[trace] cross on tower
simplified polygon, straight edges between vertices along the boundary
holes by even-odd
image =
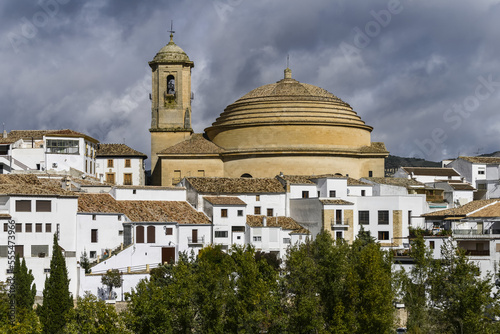
[[[173,30],[173,20],[171,20],[171,30],[167,32],[170,32],[170,37],[172,38],[174,33],[176,32],[174,31]]]

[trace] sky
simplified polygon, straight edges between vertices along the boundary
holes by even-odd
[[[169,40],[170,23],[173,19],[174,40],[195,63],[192,73],[192,121],[195,132],[203,132],[228,105],[255,88],[282,79],[288,56],[294,79],[326,89],[348,103],[373,130],[372,141],[383,141],[392,155],[422,158],[433,161],[465,155],[475,155],[499,151],[500,123],[500,1],[486,0],[467,1],[461,0],[307,0],[87,0],[0,1],[0,115],[5,130],[40,129],[70,129],[85,133],[105,143],[123,143],[150,156],[151,70],[148,63]]]

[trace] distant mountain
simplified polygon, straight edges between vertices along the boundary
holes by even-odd
[[[391,176],[395,171],[401,167],[441,167],[441,162],[435,162],[417,158],[409,158],[389,155],[385,160],[385,176]]]
[[[498,151],[491,153],[487,154],[483,154],[479,156],[481,157],[500,157],[500,151]]]

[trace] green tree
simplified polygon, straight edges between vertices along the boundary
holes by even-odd
[[[36,296],[36,287],[34,283],[33,284],[34,278],[30,269],[29,271],[26,265],[24,257],[21,263],[18,253],[16,256],[13,273],[14,277],[15,293],[15,299],[16,311],[19,313],[26,311],[30,311],[33,309],[35,294]]]
[[[7,290],[7,286],[4,282],[0,281],[0,332],[6,332],[10,320],[9,316],[10,310],[10,301],[9,296]]]
[[[85,274],[90,274],[91,272],[90,265],[90,261],[89,259],[86,251],[84,251],[81,256],[80,259],[80,263],[81,267],[85,270]]]
[[[112,269],[102,276],[101,281],[102,284],[108,287],[109,295],[110,300],[112,297],[112,291],[113,287],[118,288],[122,286],[123,280],[122,276],[119,270],[117,269]]]
[[[50,265],[50,275],[46,278],[43,293],[43,304],[37,308],[37,311],[42,325],[43,333],[59,333],[64,327],[71,317],[71,313],[73,308],[73,299],[69,291],[69,281],[64,257],[58,243],[56,234],[54,234],[53,248],[52,257]]]

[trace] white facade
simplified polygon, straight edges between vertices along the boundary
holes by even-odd
[[[131,156],[132,157],[120,157],[96,157],[96,175],[101,181],[105,181],[117,185],[137,185],[141,186],[145,185],[145,177],[144,158]],[[111,177],[113,178],[114,182],[109,182]]]
[[[470,183],[477,189],[475,199],[479,199],[500,198],[500,163],[498,162],[498,158],[492,158],[488,159],[487,157],[479,159],[483,162],[470,162],[468,157],[459,158],[450,163],[449,166],[454,168]],[[487,161],[491,160],[491,162]]]

